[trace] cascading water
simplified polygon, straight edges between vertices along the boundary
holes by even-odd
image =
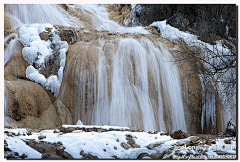
[[[116,35],[109,40],[100,34],[97,40],[91,41],[81,41],[76,43],[76,48],[73,55],[68,56],[64,72],[61,88],[57,99],[66,105],[70,105],[70,102],[74,102],[74,107],[67,106],[73,110],[72,115],[76,123],[79,119],[85,124],[130,126],[134,129],[143,129],[146,131],[153,131],[157,130],[164,131],[174,131],[180,129],[187,132],[184,114],[179,75],[177,67],[173,63],[174,59],[169,51],[164,47],[160,41],[154,38],[146,37],[149,32],[141,27],[128,28],[119,25],[115,22],[109,19],[104,7],[96,5],[84,6],[77,5],[73,7],[69,4],[70,10],[74,10],[74,7],[82,10],[85,15],[89,14],[91,18],[90,22],[82,22],[71,17],[70,15],[57,5],[6,5],[6,11],[10,14],[19,19],[23,24],[40,23],[50,23],[54,25],[61,25],[72,26],[90,24],[90,26],[99,31],[108,30]],[[122,38],[121,33],[135,33]],[[82,30],[79,34],[88,35]],[[71,87],[74,90],[70,92]],[[70,93],[75,95],[67,95]]]
[[[18,22],[14,26],[12,25],[13,29],[18,27],[23,24],[42,23],[50,23],[53,25],[74,26],[82,27],[82,24],[77,18],[73,17],[67,12],[64,9],[57,5],[51,4],[18,4],[10,5],[6,4],[5,7],[6,12],[10,15],[8,16],[14,16],[12,17],[18,20]]]
[[[19,47],[20,39],[19,39],[17,34],[15,33],[13,33],[4,38],[4,43],[7,44],[8,44],[8,45],[5,51],[4,52],[4,64],[5,66],[7,62],[10,61],[11,58],[13,54],[19,50],[20,49]]]
[[[181,93],[179,78],[177,68],[173,66],[173,59],[169,51],[165,49],[159,41],[143,38],[139,39],[131,38],[120,38],[110,42],[98,39],[99,45],[93,45],[94,43],[87,46],[81,44],[79,48],[66,66],[66,70],[63,81],[63,85],[61,88],[59,99],[63,102],[66,97],[68,89],[66,86],[67,82],[74,82],[76,76],[79,76],[77,94],[79,103],[76,105],[75,114],[75,121],[81,120],[86,124],[130,126],[135,129],[154,130],[159,130],[163,131],[170,130],[177,130],[179,129],[186,130]],[[105,50],[106,46],[111,46],[107,48],[111,51]],[[169,121],[164,122],[164,116]]]
[[[143,28],[141,27],[125,27],[120,25],[116,22],[112,20],[109,19],[109,14],[108,14],[104,5],[96,5],[92,4],[86,5],[87,4],[81,5],[82,4],[77,4],[75,5],[70,5],[70,6],[73,11],[76,10],[77,10],[78,14],[81,15],[81,19],[83,19],[86,27],[90,27],[95,29],[99,31],[107,30],[112,32],[125,33],[137,33],[148,34],[150,33]]]

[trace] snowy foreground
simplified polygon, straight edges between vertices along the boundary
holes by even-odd
[[[196,135],[194,136],[188,135],[188,137],[183,139],[173,139],[168,133],[158,132],[136,132],[131,130],[127,127],[97,126],[73,125],[64,125],[56,130],[37,130],[21,128],[4,128],[4,157],[8,159],[87,159],[180,159],[182,158],[187,159],[191,158],[192,159],[218,158],[231,159],[236,158],[236,138],[230,137],[221,138],[219,137],[208,135]]]

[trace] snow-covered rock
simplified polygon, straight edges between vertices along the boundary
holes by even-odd
[[[56,98],[59,92],[63,76],[63,70],[65,66],[66,58],[66,53],[68,50],[68,44],[66,41],[62,41],[59,35],[57,34],[58,32],[52,25],[47,23],[48,24],[32,24],[28,26],[21,26],[19,30],[20,39],[22,43],[25,47],[22,49],[22,53],[24,60],[30,64],[26,71],[26,77],[33,81],[40,84],[44,86],[53,93]],[[41,74],[41,70],[42,72],[46,66],[51,66],[47,69],[55,68],[59,72],[48,75]],[[47,40],[41,40],[39,35],[43,32],[48,34]],[[53,62],[57,65],[46,65],[45,62],[50,59],[53,59]],[[31,66],[35,63],[35,67]],[[58,64],[61,64],[59,69]],[[51,73],[48,72],[44,74]],[[45,29],[48,28],[48,30]]]

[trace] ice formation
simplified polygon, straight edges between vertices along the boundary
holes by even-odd
[[[20,39],[22,43],[25,47],[22,49],[22,53],[24,60],[30,64],[26,70],[26,77],[35,82],[40,84],[44,86],[53,93],[55,97],[58,95],[62,80],[63,76],[63,70],[65,66],[66,57],[66,53],[68,50],[68,45],[66,41],[61,41],[61,39],[57,33],[58,31],[50,24],[32,24],[28,26],[22,26],[19,30]],[[47,78],[39,72],[45,67],[45,61],[55,57],[52,55],[60,55],[56,58],[60,63],[60,67],[57,74],[52,74]],[[39,34],[43,32],[47,32],[50,38],[46,41],[41,39]],[[52,31],[46,31],[45,28],[50,28]],[[35,67],[33,66],[35,63]]]
[[[82,125],[84,124],[80,121],[82,120],[77,120],[79,121],[75,124],[78,125]]]
[[[37,57],[37,49],[34,47],[25,47],[24,49],[23,47],[22,54],[25,61],[27,61],[31,66],[33,64]]]

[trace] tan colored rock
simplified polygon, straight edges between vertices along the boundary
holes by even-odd
[[[45,32],[45,31],[39,34],[41,40],[47,41],[48,40],[48,36],[49,32]]]
[[[38,117],[30,116],[30,115],[20,121],[13,120],[13,123],[10,123],[10,126],[21,127],[34,128],[49,129],[53,129],[57,128],[62,125],[61,118],[60,119],[58,112],[57,114],[56,108],[52,105],[50,105],[48,109],[43,112],[39,118]]]
[[[50,129],[56,128],[62,125],[62,121],[61,118],[58,113],[56,107],[55,107],[52,105],[50,105],[48,109],[45,111],[43,113],[40,118],[41,122],[39,126],[39,128]]]
[[[123,4],[117,5],[113,4],[115,5],[105,5],[105,8],[106,6],[108,13],[109,11],[109,17],[110,19],[115,21],[117,22],[121,25],[123,25],[123,22],[125,18],[129,15],[132,9],[130,4]]]
[[[58,33],[62,41],[65,41],[69,44],[73,44],[76,40],[76,36],[74,30],[68,29],[66,30],[60,30],[59,33]]]
[[[60,101],[56,100],[53,104],[55,108],[56,106],[57,110],[57,111],[61,119],[62,124],[67,124],[71,125],[76,123],[73,123],[71,114],[69,109]]]
[[[6,14],[5,12],[4,17],[4,30],[8,30],[11,29],[10,19],[9,14]]]
[[[42,86],[32,81],[19,80],[17,81],[5,81],[6,88],[7,92],[8,100],[9,114],[11,114],[13,118],[13,119],[20,120],[24,118],[29,115],[31,116],[40,117],[43,111],[47,110],[48,108],[51,104],[52,103],[50,95]]]
[[[8,103],[8,113],[7,111],[8,116],[12,117],[12,119],[21,125],[26,127],[35,128],[40,127],[40,125],[45,128],[55,127],[61,125],[61,120],[59,116],[58,118],[57,112],[54,107],[50,107],[54,99],[53,95],[50,92],[40,85],[34,82],[30,81],[23,80],[21,79],[22,80],[12,81],[5,81],[6,91]],[[59,117],[59,121],[57,121],[58,119]]]

